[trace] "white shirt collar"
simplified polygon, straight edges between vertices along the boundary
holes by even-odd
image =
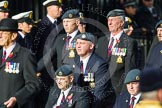
[[[67,34],[67,36],[71,36],[71,38],[69,42],[71,43],[71,42],[77,34],[78,33],[78,29],[76,30],[72,33],[71,34]]]
[[[5,49],[6,53],[6,59],[12,51],[16,45],[16,42],[14,42],[14,44],[7,48],[8,49],[3,48],[3,52]]]
[[[89,56],[83,59],[80,57],[80,61],[84,62],[83,63],[83,74],[85,72],[87,64],[91,55],[91,53]]]
[[[67,89],[65,91],[61,90],[61,93],[64,92],[65,98],[66,98],[68,94],[72,87],[72,85]]]
[[[141,96],[141,93],[139,93],[133,97],[137,98],[134,100],[134,104],[133,108],[134,108],[137,103],[139,100]],[[131,98],[134,96],[132,95],[131,95],[130,102],[131,104]]]
[[[20,31],[17,32],[21,35],[22,39],[23,38],[26,36]]]
[[[123,32],[123,31],[120,32],[116,35],[114,37],[111,33],[110,38],[111,40],[112,36],[114,39],[118,39],[119,40]]]
[[[53,22],[58,20],[57,19],[53,19],[51,16],[47,15],[47,16],[52,23],[55,23]]]

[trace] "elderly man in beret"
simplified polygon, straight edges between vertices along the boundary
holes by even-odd
[[[8,3],[8,1],[4,0],[5,1],[1,1],[0,4],[0,21],[5,18],[8,18],[9,14]]]
[[[0,46],[3,46],[0,50],[0,56],[1,60],[0,65],[0,85],[1,89],[0,90],[0,103],[6,107],[9,108],[33,108],[34,104],[34,96],[38,93],[39,87],[39,82],[36,76],[36,61],[32,55],[31,55],[29,50],[20,46],[17,42],[16,44],[17,32],[21,30],[19,28],[18,30],[18,25],[17,21],[9,18],[6,18],[0,21]]]
[[[33,12],[31,11],[27,11],[29,12],[23,12],[16,15],[12,16],[12,19],[14,19],[18,21],[18,28],[22,30],[23,31],[19,31],[18,33],[17,42],[22,46],[30,49],[31,45],[31,38],[32,38],[30,34],[31,30],[33,26],[34,20],[33,22],[32,15],[33,17]]]
[[[117,97],[116,102],[114,106],[114,108],[134,108],[137,103],[141,100],[140,84],[140,82],[139,84],[141,71],[138,69],[132,69],[134,70],[130,70],[127,75],[125,79],[124,84],[126,84],[127,91],[122,93]]]
[[[157,39],[155,43],[155,40],[151,48],[147,57],[146,63],[144,68],[151,67],[149,66],[159,68],[162,66],[162,61],[161,63],[162,59],[162,20],[160,21],[156,24],[155,30],[156,28],[157,32],[157,38],[156,36]]]
[[[55,73],[56,76],[55,79],[57,86],[56,88],[55,86],[51,88],[48,100],[45,108],[90,108],[90,98],[87,91],[84,90],[84,89],[73,85],[74,76],[73,72],[73,68],[69,65],[64,65],[60,67]]]
[[[78,55],[74,58],[74,63],[71,65],[76,68],[74,68],[74,85],[79,85],[77,86],[83,87],[91,92],[93,100],[92,103],[92,108],[112,108],[115,101],[116,95],[115,97],[115,92],[112,86],[110,76],[109,77],[110,73],[108,71],[108,66],[105,60],[104,60],[96,54],[94,53],[95,39],[94,35],[93,35],[90,33],[86,32],[78,35],[77,34],[76,41],[76,50]]]
[[[142,93],[142,101],[141,101],[134,107],[137,108],[162,108],[162,103],[161,105],[162,101],[162,68],[159,68],[149,67],[147,68],[141,73],[140,78],[140,89]]]
[[[117,95],[121,93],[123,85],[124,85],[124,80],[126,75],[129,70],[136,68],[137,64],[136,65],[137,59],[137,42],[133,39],[124,33],[123,28],[125,19],[124,11],[119,9],[114,9],[107,14],[107,20],[108,28],[110,32],[105,36],[102,37],[98,39],[98,42],[96,47],[96,51],[100,56],[106,60],[109,66],[110,78],[111,76],[113,86],[115,89]]]

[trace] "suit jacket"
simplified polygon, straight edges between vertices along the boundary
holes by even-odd
[[[137,58],[137,42],[131,38],[129,37],[124,33],[123,33],[120,38],[120,42],[119,43],[115,45],[115,47],[120,48],[125,48],[127,49],[126,54],[125,56],[121,56],[122,58],[123,63],[117,63],[116,61],[118,57],[119,56],[114,55],[108,56],[107,54],[107,50],[110,38],[110,34],[107,35],[107,36],[99,38],[96,48],[96,53],[100,55],[100,56],[106,60],[109,66],[109,68],[110,76],[112,80],[112,84],[115,89],[117,94],[120,94],[121,90],[122,90],[123,82],[129,70],[136,68]]]
[[[17,43],[15,47],[12,52],[12,53],[5,61],[4,63],[0,62],[0,88],[1,86],[0,93],[0,103],[4,103],[6,101],[11,97],[16,97],[17,101],[17,103],[14,108],[33,108],[33,103],[34,105],[33,99],[35,94],[38,93],[39,89],[39,82],[36,76],[36,62],[34,58],[30,53],[28,49],[22,47],[18,44]],[[14,66],[16,70],[19,70],[19,73],[15,73],[6,71],[7,67],[11,70],[12,69],[13,70]],[[2,58],[3,49],[0,49],[0,58]],[[10,63],[9,64],[9,65],[6,64]],[[15,63],[15,67],[14,65]],[[10,65],[10,69],[9,67]]]
[[[66,98],[66,102],[65,100],[60,106],[62,108],[90,108],[90,98],[88,92],[79,87],[75,86],[73,86],[69,92]],[[45,108],[53,108],[53,107],[56,103],[59,97],[59,95],[61,91],[61,90],[56,87],[52,87],[54,88],[51,88],[48,100]],[[70,106],[70,103],[67,98],[67,97],[71,95],[72,94],[73,94],[72,98],[72,102]]]
[[[86,83],[84,83],[83,79],[80,78],[84,76],[81,76],[80,71],[80,57],[78,56],[77,55],[74,59],[74,64],[71,65],[74,66],[75,66],[74,71],[74,84],[79,86],[83,86],[86,90],[88,86],[88,90],[90,90],[93,96],[93,100],[94,98],[92,105],[93,108],[100,108],[98,107],[105,108],[112,108],[113,105],[115,101],[115,93],[111,83],[110,76],[108,70],[108,66],[106,62],[100,57],[94,53],[92,53],[87,64],[86,69],[87,72],[91,72],[95,74],[94,75],[95,88],[92,88],[89,86],[90,82]]]
[[[131,95],[127,92],[124,92],[120,94],[117,98],[115,104],[113,108],[129,108]],[[140,97],[137,103],[141,100],[141,97]]]

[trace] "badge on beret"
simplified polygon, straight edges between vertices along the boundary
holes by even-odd
[[[70,18],[74,17],[73,16],[70,12],[69,17]]]
[[[162,27],[162,24],[160,24],[160,27]]]
[[[8,6],[7,2],[4,2],[4,8],[7,8]]]
[[[162,54],[162,50],[160,50],[161,55]]]
[[[34,13],[30,12],[29,17],[31,20],[33,17],[32,13],[33,14]]]
[[[82,34],[82,38],[86,38],[86,35],[84,34]]]
[[[83,13],[80,12],[79,15],[80,18],[83,19]]]
[[[57,73],[59,74],[57,75],[62,76],[62,72],[61,71]]]
[[[138,76],[136,76],[136,80],[140,80],[140,77]]]

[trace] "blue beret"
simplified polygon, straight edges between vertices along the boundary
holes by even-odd
[[[132,82],[139,82],[140,78],[140,73],[142,72],[138,69],[134,69],[130,71],[129,71],[125,79],[124,83],[126,84]]]
[[[143,73],[142,71],[140,78],[141,76],[140,83],[140,89],[142,92],[146,92],[160,89],[161,87],[162,89],[162,70],[159,68],[151,68],[153,67],[144,69]]]
[[[73,68],[69,65],[64,65],[62,66],[58,69],[57,70],[55,73],[56,76],[67,76],[73,73]]]
[[[107,18],[111,17],[120,16],[125,16],[124,10],[118,9],[113,9],[115,10],[111,10],[107,15]]]
[[[76,39],[78,39],[90,41],[93,43],[95,43],[95,38],[93,34],[86,32],[84,33],[82,33],[76,36]]]
[[[155,29],[160,28],[162,28],[162,20],[161,20],[156,24]]]
[[[75,9],[71,9],[71,10],[66,11],[61,18],[62,19],[69,18],[67,19],[78,18],[80,17],[79,14],[79,10]]]

